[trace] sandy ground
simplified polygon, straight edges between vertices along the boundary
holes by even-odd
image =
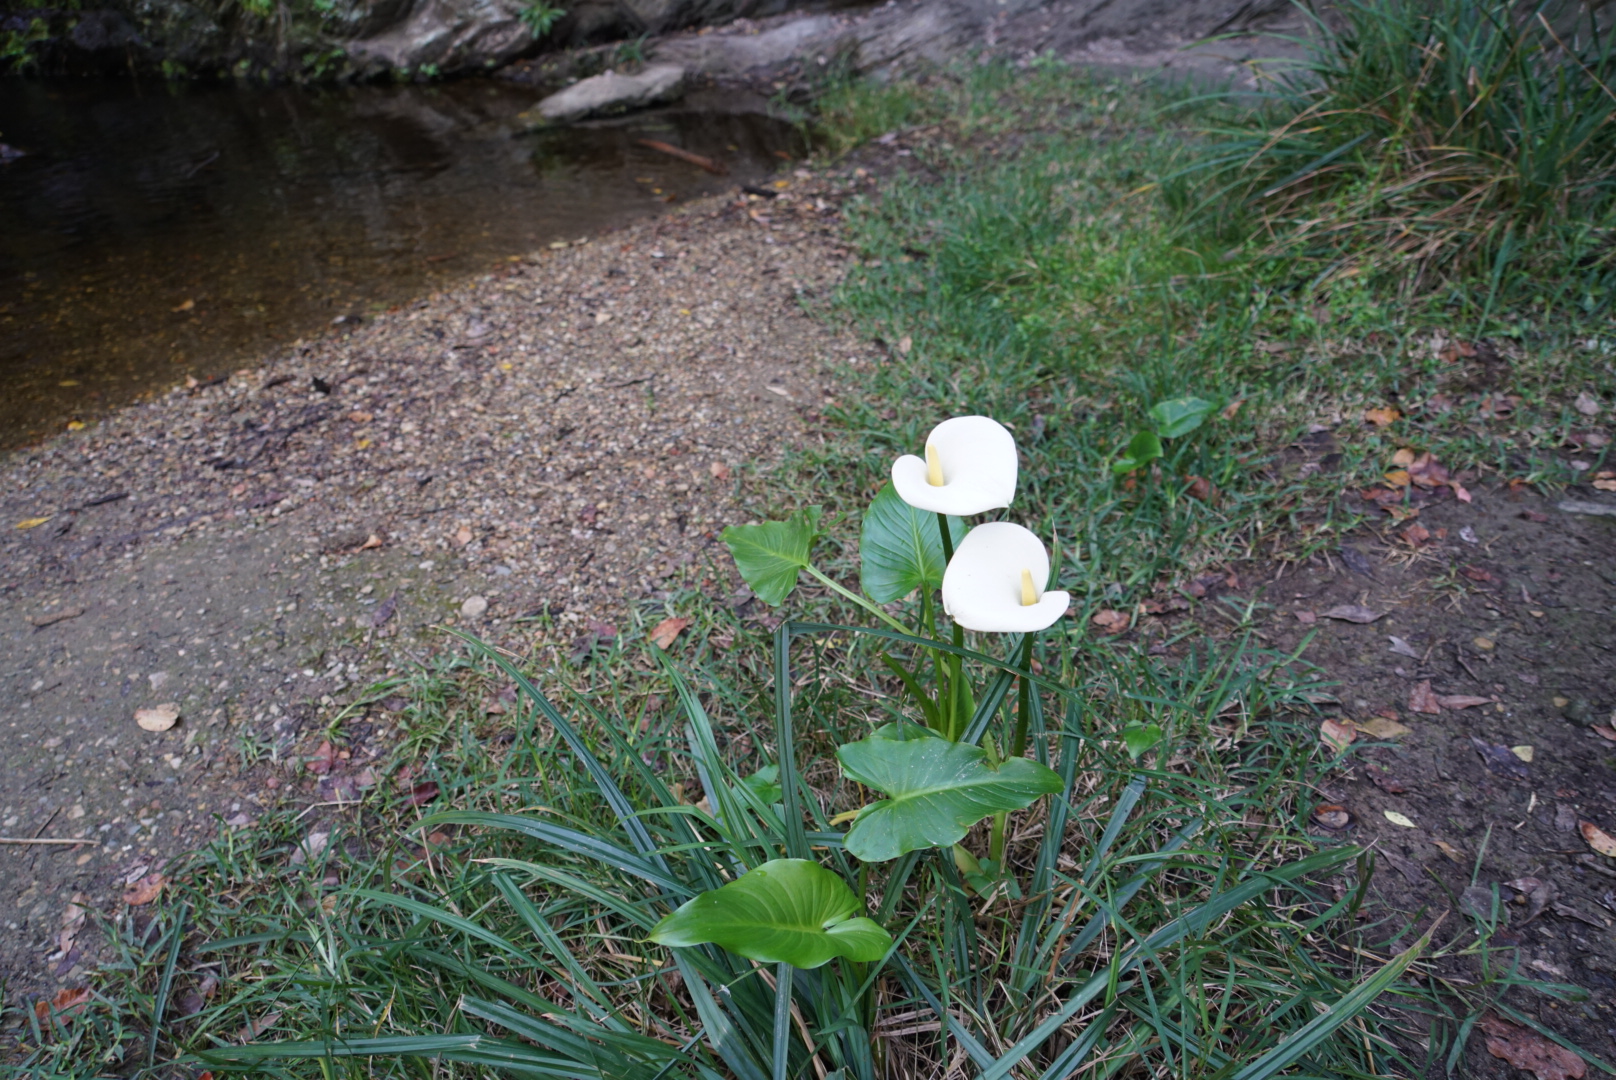
[[[0,774],[0,836],[85,839],[84,846],[0,846],[0,972],[14,993],[73,979],[92,958],[54,947],[61,912],[76,892],[110,912],[124,885],[228,823],[243,824],[280,795],[270,759],[297,753],[373,680],[444,646],[443,625],[461,626],[521,651],[540,633],[585,646],[655,606],[666,587],[701,571],[725,524],[749,520],[747,483],[789,443],[815,437],[830,362],[857,359],[860,346],[805,316],[801,296],[822,294],[841,273],[834,229],[839,199],[861,181],[797,173],[774,200],[736,192],[564,250],[546,251],[362,325],[296,347],[211,385],[195,385],[0,461],[0,626],[8,761]],[[158,734],[136,725],[135,710],[168,703],[179,706],[179,724]],[[361,758],[387,745],[387,713],[376,709],[371,741],[356,749]]]

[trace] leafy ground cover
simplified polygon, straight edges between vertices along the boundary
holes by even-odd
[[[1185,92],[1095,78],[1053,63],[944,72],[921,87],[847,86],[824,103],[827,146],[884,177],[883,195],[848,215],[858,264],[824,314],[853,320],[886,354],[845,371],[833,447],[800,453],[776,478],[777,509],[830,508],[818,567],[838,584],[859,580],[857,512],[941,416],[984,413],[1010,426],[1023,453],[1018,518],[1056,544],[1055,584],[1073,595],[1075,614],[1041,640],[1031,660],[1070,694],[1030,694],[1029,747],[1063,778],[1061,796],[1008,818],[998,866],[928,859],[906,889],[847,868],[871,911],[903,945],[904,964],[873,980],[850,962],[821,979],[706,949],[671,952],[646,940],[665,910],[635,884],[664,874],[670,896],[719,885],[714,849],[784,848],[780,747],[796,743],[810,840],[837,863],[836,818],[865,800],[831,763],[835,746],[917,712],[836,594],[805,580],[781,618],[755,599],[733,607],[690,593],[661,611],[693,620],[650,652],[651,624],[594,656],[544,665],[531,690],[509,659],[477,653],[394,688],[408,737],[376,797],[316,834],[294,813],[221,838],[108,929],[125,957],[80,994],[28,1014],[20,1054],[40,1074],[193,1075],[202,1068],[267,1070],[283,1075],[476,1075],[496,1069],[541,1076],[1052,1076],[1150,1071],[1254,1080],[1294,1067],[1314,1076],[1431,1075],[1509,1058],[1577,1075],[1599,1068],[1551,1037],[1543,1005],[1582,1006],[1586,992],[1518,961],[1500,913],[1508,890],[1465,891],[1438,933],[1428,915],[1370,904],[1374,860],[1343,843],[1337,807],[1318,796],[1352,764],[1356,730],[1320,744],[1320,717],[1344,695],[1310,662],[1306,633],[1279,638],[1231,580],[1254,567],[1311,571],[1367,522],[1409,535],[1494,488],[1602,490],[1613,342],[1592,293],[1539,298],[1510,271],[1449,275],[1439,291],[1342,276],[1325,287],[1258,237],[1232,245],[1226,219],[1185,215],[1180,179],[1223,140],[1237,116]],[[986,821],[963,844],[983,854],[996,844]],[[797,1008],[777,1010],[778,988],[796,978]]]

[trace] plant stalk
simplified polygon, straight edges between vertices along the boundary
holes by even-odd
[[[899,622],[871,601],[847,589],[811,565],[804,568],[813,578],[843,597],[853,602],[868,611],[897,632],[914,637],[912,630]]]

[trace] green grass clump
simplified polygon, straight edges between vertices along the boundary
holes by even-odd
[[[1316,22],[1318,40],[1310,59],[1279,78],[1252,119],[1185,174],[1195,188],[1213,187],[1210,197],[1180,192],[1187,204],[1212,212],[1233,210],[1266,257],[1293,261],[1323,281],[1362,274],[1416,293],[1467,280],[1485,290],[1535,271],[1557,276],[1536,286],[1560,306],[1593,297],[1607,306],[1616,272],[1616,56],[1610,35],[1584,5],[1522,5],[1506,0],[1347,0]]]

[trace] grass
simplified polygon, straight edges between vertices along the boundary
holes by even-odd
[[[1430,1075],[1461,1063],[1474,1016],[1532,993],[1567,994],[1522,979],[1479,915],[1387,968],[1410,927],[1368,921],[1358,905],[1373,869],[1308,835],[1313,782],[1336,763],[1318,756],[1314,708],[1329,689],[1301,658],[1267,652],[1248,633],[1251,612],[1230,607],[1203,635],[1122,645],[1089,633],[1089,616],[1161,597],[1204,567],[1264,553],[1290,557],[1330,545],[1370,507],[1350,492],[1378,478],[1395,449],[1414,445],[1477,477],[1575,483],[1558,450],[1591,423],[1572,402],[1610,385],[1616,340],[1581,308],[1501,286],[1456,262],[1415,301],[1367,275],[1334,281],[1326,298],[1257,242],[1230,248],[1228,220],[1187,221],[1170,181],[1215,146],[1232,115],[1180,93],[1040,63],[943,72],[922,86],[843,85],[822,103],[827,155],[899,130],[916,168],[886,176],[881,198],[849,207],[846,224],[859,260],[830,309],[883,346],[884,358],[848,369],[831,448],[801,452],[773,482],[776,502],[856,508],[939,416],[982,411],[1011,425],[1024,452],[1023,520],[1060,539],[1060,575],[1080,610],[1036,657],[1076,702],[1039,698],[1033,748],[1066,776],[1066,796],[1012,819],[1007,855],[1021,894],[969,895],[946,860],[868,881],[870,904],[906,933],[905,968],[840,1001],[831,979],[803,981],[795,997],[815,1050],[784,1039],[791,1074],[1064,1076],[1067,1070],[1258,1080],[1293,1064],[1313,1076]],[[850,632],[803,633],[783,673],[762,620],[692,591],[653,613],[695,617],[664,672],[635,628],[595,655],[529,666],[554,715],[485,655],[458,653],[387,692],[408,696],[398,751],[363,804],[321,820],[331,842],[314,858],[292,858],[312,827],[292,802],[186,860],[159,901],[104,925],[117,959],[91,976],[92,1002],[75,1016],[39,1019],[27,1002],[15,1060],[33,1076],[192,1076],[213,1051],[215,1067],[285,1076],[482,1076],[502,1061],[524,1075],[766,1075],[779,1038],[769,972],[707,950],[681,963],[641,939],[660,907],[631,872],[583,857],[588,845],[640,836],[685,885],[715,879],[723,845],[752,843],[709,812],[743,778],[778,759],[776,686],[789,686],[812,827],[862,800],[825,761],[833,745],[907,713],[899,688],[876,672],[871,642]],[[1191,394],[1217,410],[1149,468],[1120,476],[1110,467],[1156,402]],[[1315,423],[1334,427],[1340,457],[1329,469],[1299,470],[1283,449]],[[1503,387],[1473,386],[1484,361],[1444,350],[1486,336],[1508,357]],[[1160,749],[1135,762],[1116,733],[1146,723],[1162,729]],[[834,599],[802,587],[791,616],[835,621]],[[526,835],[474,817],[428,819],[439,806],[535,822]],[[850,518],[830,570],[855,578]],[[440,787],[432,806],[413,807],[407,794],[428,777]],[[734,1033],[720,1050],[700,1037],[722,1014]],[[1365,408],[1392,406],[1403,415],[1382,428],[1363,419]],[[751,806],[747,826],[771,837],[768,812]],[[858,1032],[877,1035],[871,1061],[857,1059]],[[1062,1013],[1080,989],[1098,986],[1088,1006]],[[1292,881],[1262,876],[1311,857]],[[624,817],[613,792],[649,812]],[[1550,256],[1526,250],[1505,271]]]
[[[1328,20],[1316,19],[1321,45],[1311,60],[1281,75],[1260,110],[1181,177],[1211,193],[1179,197],[1204,212],[1232,214],[1263,255],[1314,275],[1317,288],[1346,277],[1369,276],[1417,293],[1460,281],[1496,292],[1506,277],[1526,287],[1522,270],[1548,272],[1529,286],[1555,308],[1571,305],[1608,308],[1616,278],[1616,94],[1611,88],[1616,62],[1608,30],[1578,5],[1520,5],[1502,1],[1345,0]]]
[[[1409,302],[1394,288],[1349,278],[1321,297],[1268,255],[1230,248],[1221,222],[1185,214],[1163,185],[1215,151],[1228,108],[1149,84],[1120,82],[1038,63],[1025,70],[988,66],[931,81],[908,140],[917,168],[885,179],[880,197],[851,207],[847,224],[861,257],[831,307],[885,346],[885,357],[847,370],[852,387],[834,416],[850,438],[789,472],[860,495],[943,414],[978,412],[1004,420],[1018,434],[1039,532],[1070,539],[1064,588],[1117,608],[1210,563],[1262,555],[1291,558],[1325,546],[1375,508],[1354,493],[1375,485],[1400,447],[1428,450],[1473,482],[1576,483],[1562,451],[1592,425],[1573,405],[1583,392],[1603,400],[1615,374],[1616,343],[1602,317],[1525,301],[1483,313],[1490,281]],[[1187,394],[1210,400],[1221,412],[1148,471],[1117,477],[1110,468],[1156,402]],[[1303,470],[1285,449],[1320,424],[1331,429],[1340,461]],[[861,89],[836,104],[879,119]],[[1386,427],[1365,418],[1374,407],[1397,411]]]

